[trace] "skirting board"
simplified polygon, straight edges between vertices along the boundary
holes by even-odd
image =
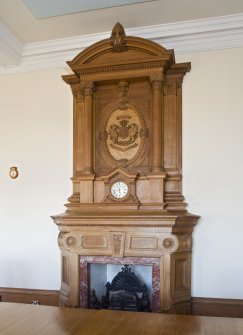
[[[28,304],[35,303],[43,305],[56,306],[60,305],[59,304],[59,293],[61,292],[54,290],[43,290],[31,289],[11,288],[0,288],[0,301],[5,302],[27,303]]]
[[[243,300],[237,299],[227,299],[207,298],[193,297],[191,300],[191,315],[204,316],[231,317],[236,317],[243,318]],[[5,302],[30,303],[36,302],[42,305],[57,306],[59,305],[59,291],[55,290],[38,290],[32,289],[10,288],[0,288],[0,301]]]
[[[229,317],[234,317],[243,318],[243,300],[237,299],[225,299],[211,298],[207,298],[193,297],[191,300],[191,315],[204,316]]]

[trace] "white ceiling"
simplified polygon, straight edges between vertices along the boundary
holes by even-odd
[[[52,1],[46,0],[23,0],[24,2],[31,12],[37,19],[41,19],[50,17],[76,13],[102,9],[116,7],[133,4],[151,1],[156,1],[154,0],[95,0],[88,0],[90,1],[82,0],[50,0]]]
[[[236,16],[237,28],[241,27],[243,30],[243,14],[239,16],[243,11],[243,0],[156,0],[127,5],[113,7],[61,15],[55,12],[57,16],[53,16],[53,7],[51,13],[45,4],[53,2],[61,5],[82,2],[81,0],[0,0],[0,68],[20,64],[31,46],[33,49],[33,43],[42,43],[42,47],[48,42],[58,43],[58,41],[73,43],[74,39],[83,37],[87,40],[87,36],[92,36],[98,34],[108,37],[115,23],[120,22],[124,27],[126,31],[133,31],[138,34],[148,28],[154,33],[158,27],[162,27],[161,33],[168,30],[166,27],[171,27],[176,24],[176,35],[171,33],[171,38],[175,38],[180,32],[181,26],[184,30],[185,22],[189,22],[194,26],[207,21],[212,27],[214,18],[222,17],[229,16],[229,19]],[[26,5],[27,1],[33,1],[41,5],[39,9],[43,13],[40,15],[51,16],[38,20]],[[91,5],[97,4],[101,5],[101,0],[89,1]],[[106,0],[102,0],[104,6],[104,2],[116,3],[119,1]],[[87,5],[87,0],[83,1]],[[124,5],[126,0],[122,0]],[[73,11],[70,7],[69,11]]]

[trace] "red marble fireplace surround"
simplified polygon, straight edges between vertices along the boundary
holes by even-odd
[[[103,256],[80,256],[80,308],[88,308],[89,290],[89,282],[88,265],[92,263],[93,264],[108,264],[123,265],[127,264],[132,265],[152,265],[152,291],[151,312],[160,312],[160,260],[157,258],[128,257],[119,258]]]

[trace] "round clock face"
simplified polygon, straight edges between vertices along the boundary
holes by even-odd
[[[111,187],[111,192],[112,196],[118,199],[121,199],[127,196],[128,192],[128,186],[125,182],[121,181],[116,181],[118,182],[113,183]]]

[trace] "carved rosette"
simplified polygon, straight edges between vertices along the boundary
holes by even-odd
[[[166,249],[171,249],[174,245],[175,244],[173,240],[174,239],[169,238],[165,238],[163,241],[163,247]]]
[[[162,242],[162,246],[164,251],[169,253],[177,251],[177,250],[179,246],[179,242],[177,236],[173,235],[172,235],[165,237]]]
[[[77,244],[77,240],[76,237],[72,236],[70,236],[66,239],[66,243],[69,247],[73,247]]]

